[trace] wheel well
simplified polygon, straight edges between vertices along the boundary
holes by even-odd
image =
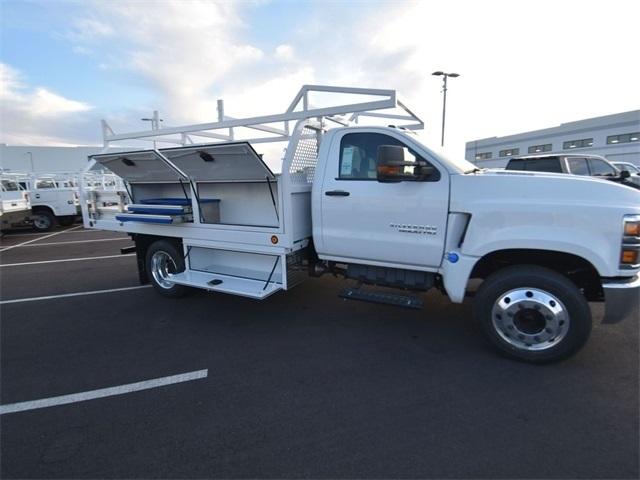
[[[477,262],[472,271],[470,277],[484,279],[493,273],[508,266],[525,264],[542,266],[555,271],[565,276],[581,289],[586,298],[591,301],[602,300],[603,292],[599,274],[593,265],[583,258],[569,253],[553,251],[532,249],[509,249],[493,252],[484,256]]]
[[[47,212],[55,216],[55,214],[53,210],[49,207],[47,206],[43,206],[37,205],[39,206],[33,206],[32,208],[32,212],[46,211]]]
[[[178,238],[157,236],[137,234],[131,234],[132,239],[135,243],[136,249],[137,264],[140,284],[145,284],[149,283],[149,281],[146,269],[146,255],[149,248],[153,243],[159,240],[165,240],[174,243],[178,251],[182,251],[182,241]]]

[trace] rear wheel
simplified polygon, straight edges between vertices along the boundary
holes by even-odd
[[[166,240],[160,240],[153,243],[149,248],[146,255],[146,269],[151,283],[157,292],[166,297],[175,298],[181,297],[188,293],[190,289],[185,286],[173,283],[170,278],[171,274],[183,272],[185,268],[184,259],[175,244]]]
[[[55,218],[53,214],[46,210],[40,210],[33,212],[32,217],[33,227],[35,231],[41,232],[45,232],[49,231],[54,227],[55,223]]]
[[[475,299],[474,312],[481,323],[488,340],[502,352],[510,357],[534,363],[544,363],[562,360],[578,351],[588,339],[591,331],[591,314],[589,306],[585,298],[576,286],[564,276],[550,269],[528,265],[510,267],[497,271],[484,281],[478,291]]]

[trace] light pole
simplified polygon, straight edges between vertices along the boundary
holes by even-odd
[[[24,152],[30,156],[30,159],[31,171],[34,172],[35,170],[34,171],[33,155],[31,151]]]
[[[437,76],[443,76],[443,100],[442,123],[441,146],[444,146],[445,122],[446,114],[446,106],[447,84],[447,78],[450,77],[455,78],[461,76],[456,73],[448,73],[440,71],[432,72],[432,75]]]
[[[142,118],[141,121],[147,121],[151,122],[152,131],[153,130],[159,130],[160,128],[160,122],[164,121],[162,120],[164,119],[159,118],[159,114],[157,110],[153,110],[153,117],[151,118]],[[156,148],[156,142],[154,140],[153,144],[155,150]]]

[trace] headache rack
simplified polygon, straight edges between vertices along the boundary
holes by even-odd
[[[302,268],[312,233],[311,216],[311,188],[323,133],[330,128],[357,124],[381,122],[410,130],[422,129],[425,125],[397,96],[394,90],[307,85],[302,87],[284,113],[239,119],[225,115],[223,101],[218,101],[218,122],[160,128],[157,113],[151,130],[116,134],[103,119],[104,153],[91,156],[86,172],[99,167],[122,178],[124,189],[117,195],[81,186],[84,227],[127,232],[134,235],[173,238],[182,244],[187,270],[171,278],[176,283],[262,299],[278,290],[290,288],[304,277]],[[275,173],[253,146],[286,141],[280,172]],[[110,149],[119,143],[131,141],[152,142],[152,148],[113,153]],[[157,148],[158,142],[179,145],[168,148]]]

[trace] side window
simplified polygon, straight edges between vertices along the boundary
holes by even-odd
[[[617,175],[613,167],[601,160],[597,159],[589,159],[591,170],[593,176],[617,176]]]
[[[559,159],[555,157],[551,158],[544,158],[533,160],[527,161],[525,170],[529,171],[549,172],[554,173],[562,173],[562,170]]]
[[[339,179],[346,180],[376,180],[377,176],[377,155],[378,147],[382,145],[398,145],[404,147],[404,157],[406,162],[414,162],[418,160],[426,161],[416,153],[407,147],[400,141],[390,136],[377,133],[350,133],[342,136],[340,147],[339,170]],[[439,174],[435,174],[428,180],[436,182],[439,178]],[[405,167],[412,170],[414,167]]]
[[[568,161],[569,169],[570,173],[578,175],[589,175],[589,171],[586,158],[568,158],[567,161]]]
[[[525,170],[525,164],[524,160],[520,159],[514,159],[509,161],[507,167],[506,165],[506,170]]]

